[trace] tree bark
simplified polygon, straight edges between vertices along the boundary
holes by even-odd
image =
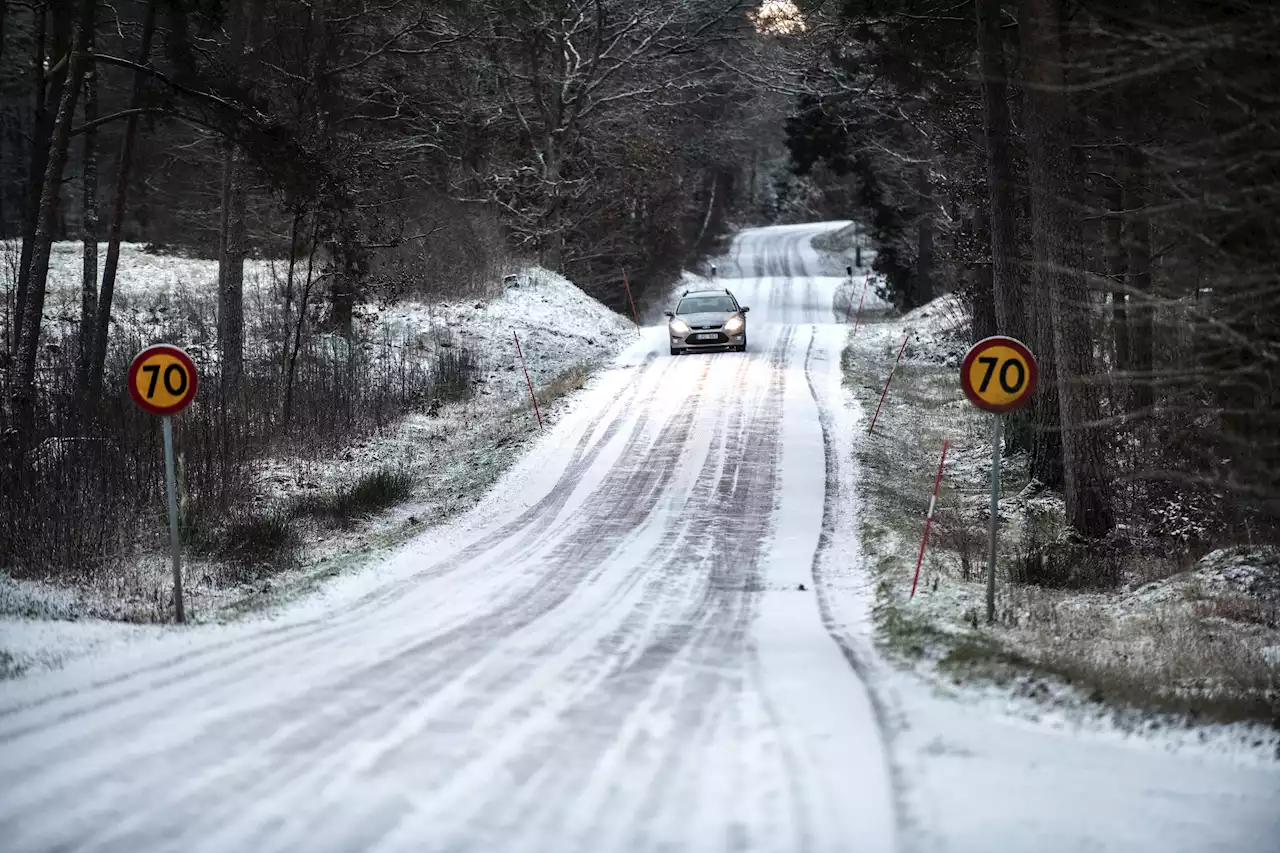
[[[1114,366],[1117,371],[1124,372],[1129,370],[1131,361],[1128,327],[1125,282],[1126,260],[1123,239],[1123,228],[1126,199],[1122,158],[1117,155],[1117,166],[1110,177],[1103,179],[1103,194],[1108,210],[1104,225],[1104,251],[1105,273],[1110,286],[1112,339],[1114,350]],[[1123,410],[1125,406],[1125,395],[1123,381],[1115,396],[1119,407]]]
[[[1127,311],[1130,328],[1130,354],[1129,368],[1135,376],[1132,386],[1131,406],[1135,412],[1146,413],[1154,404],[1154,391],[1150,377],[1154,362],[1154,314],[1151,287],[1151,248],[1150,223],[1146,209],[1148,203],[1146,187],[1146,157],[1137,146],[1129,146],[1126,151],[1127,169],[1126,183],[1129,224],[1126,230],[1128,290],[1137,297]]]
[[[98,77],[96,68],[89,66],[84,83],[85,88],[84,121],[91,126],[83,135],[83,168],[82,172],[83,208],[82,226],[83,258],[78,371],[78,387],[85,388],[87,375],[92,358],[94,329],[96,321],[98,297],[98,174],[96,143],[97,131],[92,125],[98,115]],[[90,34],[90,46],[92,50],[93,38]]]
[[[91,415],[95,413],[101,394],[115,282],[118,266],[123,221],[126,210],[139,115],[133,112],[126,118],[116,177],[106,258],[104,262],[93,338],[92,356],[87,374],[86,404]],[[149,0],[144,20],[137,60],[140,69],[149,65],[152,41],[156,27],[158,0]],[[131,111],[140,108],[150,77],[141,69],[134,73],[129,105]]]
[[[224,396],[238,394],[242,381],[244,330],[243,301],[244,266],[246,251],[246,195],[243,153],[239,145],[229,142],[224,153],[221,198],[222,214],[220,228],[218,337],[221,364],[221,388]],[[232,9],[230,55],[234,67],[239,68],[244,60],[246,46],[251,40],[261,8],[261,0],[254,0],[248,4],[235,4]]]
[[[6,32],[7,12],[8,11],[7,0],[0,0],[0,60],[3,60],[3,50]]]
[[[1008,74],[1003,36],[1000,29],[1001,0],[977,0],[975,5],[978,49],[983,104],[990,228],[991,270],[991,289],[996,321],[996,332],[1027,342],[1027,302],[1021,275],[1017,268],[1017,201],[1014,182],[1014,154],[1010,143],[1011,123],[1008,101]],[[1034,412],[1041,401],[1033,400],[1030,406],[1006,416],[1005,442],[1008,452],[1033,449],[1032,428]]]
[[[60,186],[68,154],[71,128],[88,56],[90,38],[95,22],[96,0],[82,0],[78,28],[69,59],[46,165],[33,246],[27,298],[24,306],[22,339],[19,349],[19,434],[28,440],[33,438],[36,371],[50,257],[60,195]]]
[[[1020,25],[1024,56],[1028,57],[1027,129],[1032,207],[1033,278],[1042,318],[1051,325],[1054,377],[1059,399],[1059,422],[1062,433],[1064,497],[1068,523],[1085,537],[1103,536],[1114,526],[1102,442],[1089,427],[1098,420],[1100,411],[1095,393],[1077,381],[1093,373],[1091,321],[1081,227],[1075,203],[1083,187],[1083,166],[1071,147],[1071,120],[1064,90],[1065,78],[1061,28],[1062,0],[1023,0]]]
[[[33,11],[35,30],[33,40],[32,73],[33,117],[29,167],[15,308],[15,349],[20,351],[23,321],[30,283],[31,268],[44,173],[46,169],[52,130],[52,108],[48,101],[49,97],[60,95],[66,67],[54,65],[67,46],[65,9],[61,3],[40,3]],[[54,23],[53,46],[48,45],[50,17]],[[46,80],[45,69],[47,62],[56,68],[52,76]],[[54,58],[50,62],[48,54],[51,48]]]
[[[993,265],[989,263],[978,263],[969,270],[972,308],[972,341],[975,343],[987,337],[998,334],[998,323],[993,288]],[[978,207],[973,220],[973,227],[976,239],[982,246],[990,242],[990,220],[985,209]]]
[[[927,165],[920,165],[917,169],[917,189],[921,213],[917,221],[917,259],[913,291],[912,308],[923,306],[932,300],[933,296],[932,278],[934,262],[934,235],[933,202]]]

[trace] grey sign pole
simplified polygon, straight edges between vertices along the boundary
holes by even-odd
[[[986,604],[987,608],[987,624],[993,624],[995,616],[995,582],[999,519],[998,512],[1001,483],[1000,479],[1001,465],[1001,414],[992,414],[992,463],[989,544],[989,556],[987,574]]]
[[[174,584],[174,595],[176,618],[177,623],[185,623],[181,567],[180,545],[177,506],[176,483],[173,441],[172,420],[169,415],[162,416],[169,522],[169,526]]]

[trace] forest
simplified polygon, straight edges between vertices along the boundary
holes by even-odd
[[[998,332],[1026,341],[1039,358],[1042,382],[1030,409],[1010,418],[1005,452],[1027,451],[1035,480],[1064,494],[1068,523],[1086,541],[1101,542],[1123,530],[1149,530],[1180,547],[1275,543],[1280,509],[1280,418],[1275,407],[1280,364],[1280,268],[1273,250],[1280,193],[1280,105],[1275,96],[1274,45],[1280,42],[1280,9],[1255,2],[1069,2],[1065,0],[849,3],[811,5],[831,31],[820,59],[806,72],[786,128],[795,170],[822,188],[819,204],[867,223],[880,250],[876,262],[898,307],[913,309],[942,292],[957,292],[969,308],[972,341]]]
[[[383,426],[445,388],[466,395],[469,355],[456,349],[428,370],[375,368],[355,355],[338,368],[317,353],[335,337],[359,343],[359,306],[375,300],[470,298],[525,262],[560,272],[613,308],[625,309],[624,270],[641,301],[657,297],[736,225],[851,218],[867,226],[887,300],[907,311],[951,291],[967,304],[973,341],[998,331],[1027,341],[1041,362],[1041,388],[1032,407],[1010,419],[1006,453],[1029,452],[1034,479],[1063,493],[1069,524],[1084,541],[1101,543],[1134,526],[1210,543],[1274,543],[1280,514],[1280,265],[1274,251],[1280,202],[1280,109],[1274,84],[1280,10],[1252,0],[1074,0],[745,3],[732,0],[243,0],[30,0],[0,2],[0,232],[8,274],[0,314],[0,430],[2,434],[0,564],[34,575],[72,564],[86,571],[119,548],[119,519],[155,501],[156,462],[136,441],[155,427],[127,402],[122,371],[141,341],[118,333],[112,304],[121,243],[218,261],[211,316],[169,317],[177,337],[209,339],[207,393],[184,423],[193,530],[238,506],[252,462],[281,441],[324,449]],[[52,245],[82,241],[84,274],[74,314],[51,324],[45,308]],[[245,262],[258,257],[279,263],[268,306],[246,306]]]

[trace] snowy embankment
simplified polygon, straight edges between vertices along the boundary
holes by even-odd
[[[228,582],[226,573],[206,555],[188,553],[183,564],[187,609],[196,621],[217,621],[263,605],[288,600],[430,525],[453,518],[473,507],[539,432],[513,335],[518,334],[544,420],[550,427],[572,406],[569,397],[638,336],[635,326],[558,275],[532,267],[504,286],[494,284],[495,297],[433,303],[364,304],[356,311],[357,335],[376,357],[388,340],[426,361],[442,348],[465,348],[476,361],[473,394],[465,401],[432,403],[376,436],[352,442],[333,458],[280,454],[260,461],[253,503],[258,510],[328,493],[371,472],[392,469],[412,475],[412,497],[388,511],[338,527],[302,520],[299,555],[293,566],[246,582]],[[171,583],[167,559],[163,553],[145,553],[87,587],[71,589],[31,580],[16,581],[0,569],[0,677],[56,666],[84,652],[162,632],[162,626],[136,624],[164,611]],[[122,250],[112,333],[147,344],[169,339],[175,316],[213,317],[217,265],[214,261],[149,254],[136,244]],[[55,244],[46,312],[47,339],[70,335],[78,318],[79,244]],[[270,322],[271,291],[284,271],[279,264],[250,260],[246,270],[246,340],[250,347],[262,339]],[[179,341],[200,364],[217,356],[211,334]]]
[[[1167,556],[1172,544],[1128,530],[1120,581],[1114,588],[1056,588],[1012,579],[1045,547],[1065,542],[1061,497],[1028,480],[1026,454],[1007,456],[1002,467],[1001,531],[995,626],[985,626],[985,581],[990,471],[989,419],[965,400],[958,383],[959,362],[969,345],[968,319],[961,303],[950,294],[900,318],[877,318],[854,334],[846,354],[846,386],[870,417],[901,345],[909,341],[872,434],[859,444],[865,505],[859,525],[876,588],[876,636],[886,654],[941,689],[973,702],[1059,727],[1143,739],[1172,750],[1205,748],[1273,760],[1280,757],[1280,732],[1269,726],[1280,703],[1280,587],[1280,554],[1264,549],[1226,549],[1177,561]],[[933,525],[916,595],[910,596],[918,549],[944,438],[949,444]],[[1081,552],[1080,560],[1112,558]]]

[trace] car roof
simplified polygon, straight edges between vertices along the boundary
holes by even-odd
[[[689,297],[715,295],[725,295],[734,296],[731,292],[726,289],[719,289],[717,290],[706,290],[686,291],[682,294],[682,298]]]

